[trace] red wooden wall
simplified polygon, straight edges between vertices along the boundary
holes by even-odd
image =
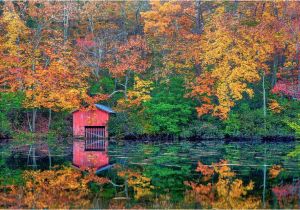
[[[73,136],[79,137],[83,137],[85,134],[85,126],[105,126],[105,131],[106,137],[108,136],[107,129],[107,123],[109,119],[109,113],[106,112],[98,109],[97,110],[85,111],[81,111],[79,110],[74,112],[73,115]]]
[[[85,151],[85,142],[83,141],[74,141],[73,144],[73,165],[77,166],[78,167],[87,168],[87,167],[96,169],[100,168],[109,164],[109,158],[107,152],[107,144],[106,142],[105,151]]]

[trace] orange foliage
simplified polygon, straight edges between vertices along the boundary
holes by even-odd
[[[269,104],[269,108],[272,112],[276,113],[280,113],[283,109],[283,107],[281,107],[279,103],[275,100],[274,99],[270,99],[269,103],[268,106]]]
[[[269,171],[269,175],[271,179],[272,177],[272,179],[277,177],[280,173],[282,170],[283,170],[281,165],[273,165]]]
[[[25,181],[25,187],[17,186],[9,186],[1,187],[0,192],[0,207],[25,208],[80,208],[88,208],[90,205],[88,183],[91,182],[95,182],[101,184],[107,183],[109,181],[105,178],[98,177],[93,173],[89,173],[85,176],[83,176],[82,172],[71,168],[63,168],[65,169],[40,171],[24,171],[23,177]]]
[[[200,172],[205,176],[209,175],[209,176],[214,174],[214,168],[206,165],[203,165],[199,160],[198,162],[198,166],[197,164],[196,172]]]
[[[217,173],[222,177],[234,177],[235,175],[235,173],[231,171],[231,169],[228,165],[228,161],[224,160],[222,160],[218,163],[216,163],[212,164],[216,173]]]
[[[145,40],[140,36],[131,36],[127,41],[126,43],[116,43],[115,45],[116,51],[113,55],[109,55],[109,61],[106,65],[109,69],[112,74],[116,77],[120,77],[125,75],[127,71],[132,71],[137,73],[141,73],[145,71],[149,66],[147,55],[149,53],[149,49]]]
[[[193,182],[185,182],[185,186],[186,185],[192,188],[192,189],[186,192],[185,195],[185,202],[189,202],[187,203],[194,202],[199,203],[204,208],[211,208],[212,206],[212,204],[215,199],[215,195],[213,191],[213,188],[211,183],[207,184],[208,185],[197,184]]]
[[[216,184],[208,183],[207,185],[199,184],[192,182],[184,182],[187,186],[191,187],[191,190],[187,191],[184,199],[188,202],[196,202],[205,208],[213,208],[240,209],[259,208],[260,204],[260,199],[256,197],[251,196],[247,196],[247,192],[254,188],[254,184],[251,180],[248,185],[244,185],[242,180],[238,179],[234,179],[235,173],[231,171],[226,160],[223,160],[218,163],[212,164],[213,172],[209,170],[210,175],[214,174],[218,174],[218,180]],[[202,165],[198,163],[197,171],[206,173],[207,168]]]
[[[19,200],[18,199],[19,195],[21,195],[21,193],[20,189],[15,186],[11,185],[7,186],[0,186],[0,207],[3,208],[17,208],[22,206]]]
[[[70,48],[70,42],[63,42],[63,35],[61,30],[50,30],[53,21],[58,21],[64,8],[63,4],[56,2],[51,3],[43,1],[43,7],[38,7],[35,2],[30,2],[27,6],[20,2],[17,3],[19,7],[27,11],[31,16],[35,18],[37,24],[41,25],[40,32],[35,28],[31,28],[27,27],[24,21],[16,13],[13,7],[9,3],[5,4],[5,11],[3,17],[0,21],[2,38],[0,38],[1,45],[0,46],[0,81],[1,87],[7,91],[21,91],[25,93],[24,107],[29,108],[44,108],[51,109],[55,111],[64,110],[72,110],[81,106],[83,102],[88,103],[93,103],[106,97],[101,95],[93,97],[88,95],[88,85],[87,80],[90,74],[89,70],[85,68],[81,68],[75,57],[74,49]]]
[[[157,1],[154,0],[150,1],[151,9],[150,11],[142,12],[141,14],[144,20],[144,31],[147,37],[151,40],[155,47],[155,49],[161,50],[164,55],[163,62],[165,66],[160,74],[164,76],[170,69],[175,71],[175,73],[186,70],[188,68],[194,68],[195,65],[200,63],[201,46],[200,45],[201,34],[196,33],[194,29],[195,24],[194,19],[196,15],[194,2],[190,1]]]

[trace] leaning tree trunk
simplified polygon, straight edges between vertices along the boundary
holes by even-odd
[[[266,132],[266,113],[267,115],[266,110],[266,96],[265,81],[265,73],[263,70],[262,77],[262,81],[263,97],[263,108],[264,124],[264,128]]]
[[[32,132],[35,132],[36,130],[36,124],[37,110],[35,109],[33,109],[32,114],[32,127],[31,125],[32,129]]]

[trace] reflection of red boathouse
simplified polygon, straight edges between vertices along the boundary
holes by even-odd
[[[94,139],[96,140],[82,141],[74,141],[73,144],[73,165],[80,168],[91,168],[98,169],[106,166],[109,165],[109,158],[107,152],[107,150],[108,142],[104,140],[100,140]]]

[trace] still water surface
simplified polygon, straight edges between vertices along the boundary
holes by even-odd
[[[109,182],[100,186],[90,186],[91,190],[87,199],[87,207],[92,208],[233,208],[237,209],[246,208],[300,208],[300,163],[298,158],[288,157],[289,153],[295,150],[296,142],[263,143],[259,141],[251,142],[233,142],[227,143],[220,140],[195,142],[187,141],[161,142],[148,142],[130,141],[112,142],[106,143],[101,151],[92,151],[87,149],[82,142],[74,142],[72,157],[64,161],[79,167],[97,166],[99,176],[108,178]],[[80,206],[70,204],[69,206],[80,208]]]
[[[240,142],[226,143],[222,141],[213,141],[191,142],[187,141],[177,142],[136,142],[125,141],[123,142],[110,142],[107,152],[110,164],[115,164],[119,167],[113,167],[109,170],[99,173],[103,176],[109,176],[113,183],[105,186],[102,197],[93,199],[92,206],[99,208],[123,207],[130,208],[299,208],[300,188],[300,177],[299,160],[295,158],[289,158],[287,154],[295,149],[295,142],[284,143]],[[124,187],[118,187],[113,184],[124,185]],[[213,167],[214,162],[220,164]],[[203,165],[198,165],[199,160]]]

